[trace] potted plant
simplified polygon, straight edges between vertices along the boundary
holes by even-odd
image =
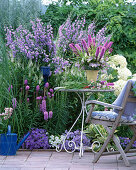
[[[69,46],[77,57],[78,59],[78,63],[86,70],[87,80],[89,81],[94,80],[92,81],[96,81],[98,72],[101,69],[107,67],[108,64],[107,63],[109,59],[109,56],[112,51],[112,49],[111,47],[113,43],[112,41],[107,41],[104,43],[99,43],[97,42],[95,37],[91,38],[93,37],[90,35],[88,35],[88,45],[84,39],[81,40],[81,47],[79,44],[75,44],[73,43],[69,44]]]

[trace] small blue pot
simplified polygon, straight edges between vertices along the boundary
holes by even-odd
[[[40,69],[43,75],[44,81],[45,84],[48,80],[48,78],[50,74],[50,67],[46,66],[41,66]]]

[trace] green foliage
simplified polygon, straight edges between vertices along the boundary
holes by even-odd
[[[87,79],[86,81],[85,71],[73,66],[71,67],[73,68],[68,68],[63,74],[61,78],[60,85],[61,87],[70,88],[68,89],[73,89],[77,88],[75,89],[80,89],[84,87],[88,84]]]
[[[67,97],[67,93],[63,92],[56,92],[56,96],[55,101],[53,107],[54,116],[53,119],[53,123],[54,127],[49,131],[51,135],[52,134],[55,134],[53,135],[60,134],[64,133],[65,129],[67,129],[67,126],[69,118],[69,114],[67,102],[68,98]]]
[[[127,137],[131,139],[133,137],[133,133],[130,128],[127,127],[129,126],[121,126],[117,128],[117,135],[120,137]]]
[[[93,149],[96,153],[97,152],[99,151],[104,143],[108,136],[108,134],[105,128],[101,125],[95,125],[95,126],[92,124],[88,126],[84,132],[86,133],[87,137],[91,138],[92,140],[92,142],[98,141],[99,143],[100,141],[100,145],[99,147],[97,142],[95,144],[94,142]],[[116,146],[112,140],[107,146],[108,150],[112,150],[112,149],[116,150],[117,149]],[[116,130],[115,133],[117,132]]]
[[[54,33],[54,37],[58,36],[57,35],[59,26],[63,24],[66,20],[68,16],[72,10],[72,7],[70,6],[63,5],[61,8],[60,6],[57,2],[56,4],[50,4],[45,13],[45,15],[41,15],[41,18],[44,23],[46,23],[50,22],[51,26],[52,25]]]
[[[75,5],[71,5],[72,4],[76,1],[72,1],[70,5],[65,5],[59,5],[59,3],[55,4],[51,4],[48,8],[47,12],[42,17],[45,22],[49,21],[49,20],[54,24],[53,27],[55,31],[55,35],[57,35],[57,31],[59,27],[67,18],[70,13],[74,21],[77,16],[80,18],[84,16],[85,14],[86,18],[86,22],[87,24],[86,26],[90,24],[93,21],[97,22],[96,23],[96,32],[106,25],[107,27],[107,34],[111,33],[112,35],[112,39],[110,39],[114,42],[113,47],[113,53],[116,54],[121,54],[126,57],[129,67],[132,72],[134,72],[135,64],[135,60],[136,36],[136,4],[133,5],[124,0],[107,0],[103,1],[99,0],[89,0],[87,4],[83,3],[79,3],[75,9]],[[61,4],[65,4],[63,0]],[[68,9],[70,10],[65,10]]]

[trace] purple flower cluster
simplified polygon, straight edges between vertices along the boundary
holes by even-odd
[[[85,37],[84,36],[86,32],[87,31],[83,31],[83,29],[85,26],[85,18],[80,19],[78,18],[72,23],[70,19],[70,17],[69,17],[64,24],[62,24],[59,28],[59,33],[58,42],[57,42],[59,49],[60,47],[63,52],[66,52],[64,51],[69,50],[69,43],[73,42],[80,43],[80,40]]]
[[[42,62],[46,63],[46,65],[49,65],[56,53],[56,47],[54,43],[53,42],[53,34],[51,25],[44,26],[40,19],[36,19],[36,21],[31,21],[31,31],[30,31],[26,29],[21,25],[14,31],[10,26],[10,28],[6,28],[7,33],[6,34],[7,46],[12,50],[13,56],[14,57],[18,57],[19,55],[17,54],[23,54],[26,58],[31,59],[39,63]]]
[[[50,110],[48,113],[46,105],[47,99],[51,100],[54,96],[54,91],[51,87],[48,91],[49,85],[49,83],[47,82],[45,83],[44,92],[44,97],[40,96],[38,96],[38,92],[35,94],[37,94],[36,97],[37,103],[39,107],[41,112],[42,112],[44,116],[44,120],[47,120],[52,118],[53,114],[52,110],[51,112]],[[36,88],[37,87],[37,85],[39,90],[39,86],[37,84]]]
[[[59,74],[63,72],[66,68],[70,66],[70,65],[69,61],[62,59],[64,58],[58,57],[57,56],[52,59],[52,63],[54,64],[55,69],[54,73],[57,74]]]
[[[74,150],[74,146],[71,142],[72,146],[73,147],[69,147],[68,142],[69,144],[69,140],[70,141],[76,142],[75,143],[78,148],[80,146],[81,136],[81,131],[77,130],[73,132],[71,132],[69,133],[66,140],[66,145],[65,145],[67,150]],[[84,146],[90,146],[91,145],[90,140],[84,133],[83,136],[83,142]],[[63,135],[65,136],[67,133],[67,129]]]
[[[83,38],[86,42],[87,41],[89,33],[94,39],[95,35],[95,27],[96,27],[94,22],[93,22],[88,26],[87,30],[84,29],[86,22],[85,17],[80,19],[78,18],[72,23],[69,16],[66,22],[59,27],[59,35],[57,44],[60,49],[64,52],[67,50],[71,51],[70,50],[69,45],[71,43],[75,43],[81,45],[81,41]],[[106,27],[103,27],[96,35],[95,41],[98,47],[100,44],[104,44],[105,42],[110,40],[111,39],[111,35],[110,35],[106,37],[105,33],[106,29]]]
[[[29,136],[23,144],[22,147],[24,149],[31,149],[29,150],[36,149],[49,149],[50,147],[48,140],[48,134],[45,129],[38,129],[38,128],[36,129],[32,128],[31,134]]]
[[[130,140],[129,138],[125,137],[119,137],[121,146],[124,148],[127,148],[125,147],[129,144]],[[136,141],[132,144],[132,148],[136,148]]]
[[[9,29],[7,26],[6,31],[7,32],[6,34],[7,46],[11,49],[13,56],[13,57],[17,57],[24,56],[28,59],[31,59],[40,65],[40,66],[44,64],[45,65],[50,66],[55,69],[54,70],[55,74],[63,72],[64,69],[68,66],[68,62],[61,58],[56,56],[56,46],[53,41],[53,33],[51,25],[47,25],[46,28],[41,21],[42,20],[36,19],[36,21],[31,21],[31,31],[30,31],[26,29],[21,25],[14,31],[11,27]],[[25,82],[25,86],[27,83],[28,82]]]
[[[79,44],[75,44],[73,43],[69,44],[69,46],[72,50],[78,57],[81,65],[82,65],[86,68],[87,66],[87,69],[92,68],[102,68],[106,66],[107,64],[108,58],[109,60],[108,55],[112,52],[112,48],[111,47],[113,43],[112,41],[108,42],[107,40],[104,44],[99,44],[99,46],[97,45],[96,38],[91,36],[92,35],[88,35],[88,44],[83,38],[81,41],[81,47]]]

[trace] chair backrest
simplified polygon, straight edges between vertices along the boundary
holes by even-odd
[[[120,106],[124,108],[123,111],[123,116],[125,116],[131,119],[131,117],[133,117],[135,113],[136,115],[136,97],[133,91],[132,90],[132,89],[135,85],[136,80],[128,80],[126,84],[122,90],[120,94],[114,102],[113,104],[118,105],[116,106]],[[119,112],[117,110],[113,110],[117,113]]]

